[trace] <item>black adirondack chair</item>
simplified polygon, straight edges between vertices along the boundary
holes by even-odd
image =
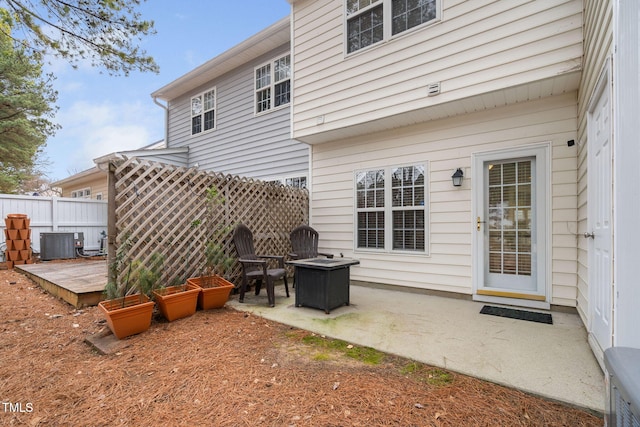
[[[319,256],[324,256],[328,258],[334,258],[333,254],[323,253],[318,252],[318,244],[319,236],[317,231],[308,225],[301,225],[294,229],[290,234],[290,238],[292,247],[292,252],[288,254],[292,260],[315,258]],[[295,289],[295,274],[294,276],[293,286]]]
[[[269,307],[275,307],[274,281],[283,278],[287,297],[289,297],[289,291],[287,282],[286,271],[284,267],[284,256],[270,255],[257,255],[254,248],[253,235],[250,229],[243,224],[239,224],[234,230],[233,239],[239,259],[242,266],[242,284],[240,290],[239,302],[244,302],[244,297],[248,284],[249,280],[256,280],[256,287],[255,294],[259,295],[262,282],[263,280],[266,284]],[[275,260],[279,263],[277,268],[269,268],[269,260]]]
[[[318,241],[319,239],[317,231],[308,225],[301,225],[293,230],[290,234],[290,238],[292,247],[292,251],[289,255],[291,259],[302,259],[315,258],[320,255],[329,258],[333,258],[333,254],[323,253],[318,252]]]

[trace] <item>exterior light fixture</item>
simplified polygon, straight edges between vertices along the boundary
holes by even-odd
[[[453,174],[451,178],[452,178],[453,186],[456,187],[460,187],[462,184],[464,174],[461,168],[458,168]]]

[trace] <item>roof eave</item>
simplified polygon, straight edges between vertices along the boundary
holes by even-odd
[[[287,16],[279,21],[212,59],[201,65],[161,88],[151,93],[153,98],[169,101],[202,85],[232,70],[285,43],[290,42],[290,32],[289,17]]]

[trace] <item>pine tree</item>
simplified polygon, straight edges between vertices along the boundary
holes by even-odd
[[[16,193],[24,182],[38,173],[34,168],[40,151],[44,147],[47,137],[55,134],[58,126],[51,121],[56,110],[57,93],[52,86],[53,76],[43,74],[42,65],[37,58],[29,57],[23,48],[16,46],[13,40],[6,35],[11,32],[6,24],[0,24],[0,193]]]
[[[137,45],[144,37],[155,33],[153,21],[141,20],[141,15],[136,9],[144,0],[0,0],[0,20],[4,21],[14,34],[4,33],[22,44],[23,48],[32,56],[54,55],[68,61],[74,68],[80,62],[89,62],[93,65],[105,69],[112,75],[128,75],[132,70],[158,72],[159,68],[152,57]]]

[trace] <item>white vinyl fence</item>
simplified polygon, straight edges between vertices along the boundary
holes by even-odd
[[[10,214],[26,214],[30,220],[31,236],[31,246],[34,252],[40,253],[40,232],[82,232],[84,236],[84,250],[94,251],[100,249],[101,233],[107,231],[108,214],[107,201],[76,198],[46,197],[34,196],[21,196],[0,194],[0,248],[4,249],[0,253],[0,260],[4,260],[5,236],[4,231],[6,227],[4,219]]]

